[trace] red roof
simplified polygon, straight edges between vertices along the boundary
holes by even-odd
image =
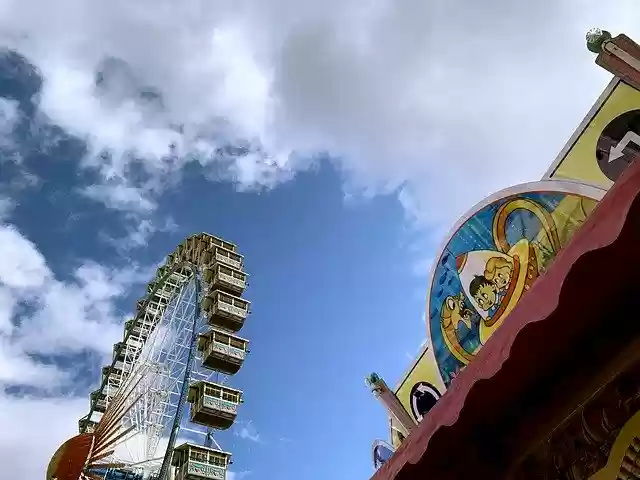
[[[602,365],[618,352],[639,329],[636,322],[637,315],[606,314],[617,306],[632,305],[640,294],[630,286],[640,287],[640,201],[635,201],[640,192],[640,161],[626,170],[543,276],[534,285],[470,364],[453,381],[449,389],[388,462],[376,472],[372,480],[406,480],[414,478],[442,480],[449,478],[493,478],[503,475],[514,457],[522,454],[521,447],[537,439],[544,440],[557,419],[553,413],[565,408],[571,393],[577,392],[591,381]]]

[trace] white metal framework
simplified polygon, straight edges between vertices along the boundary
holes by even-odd
[[[178,410],[178,404],[184,381],[193,333],[193,316],[199,305],[195,285],[199,278],[178,273],[173,275],[152,296],[142,316],[132,325],[126,340],[116,347],[115,366],[107,377],[104,402],[106,409],[120,388],[124,389],[127,399],[122,417],[122,429],[126,433],[118,442],[113,461],[127,464],[147,475],[156,471],[165,453],[166,444],[159,449],[161,439],[168,436]],[[189,376],[192,381],[203,380],[212,380],[220,383],[226,381],[226,376],[201,367],[200,355],[196,353],[196,360]],[[184,426],[180,430],[205,437],[208,433],[206,428],[195,425]],[[198,314],[197,334],[205,333],[208,329],[206,318]]]
[[[99,421],[102,429],[109,428],[107,424],[118,422],[117,436],[109,441],[112,453],[103,460],[110,465],[120,465],[145,477],[157,477],[162,462],[175,445],[171,445],[167,452],[167,441],[174,426],[179,425],[180,436],[221,449],[213,438],[211,428],[189,422],[189,415],[185,413],[185,392],[190,383],[205,381],[226,385],[228,375],[203,366],[202,355],[210,353],[210,349],[204,352],[196,348],[196,339],[214,329],[210,323],[211,312],[202,307],[208,303],[202,301],[216,289],[214,283],[219,282],[230,266],[239,270],[235,278],[221,280],[238,285],[240,277],[244,283],[247,276],[241,270],[242,262],[233,245],[226,242],[224,246],[202,247],[202,242],[210,242],[213,237],[204,234],[188,238],[168,259],[166,265],[159,268],[155,281],[149,285],[146,299],[138,301],[136,318],[126,322],[123,341],[115,344],[111,365],[103,368],[101,385],[91,396],[91,409],[89,415],[79,421],[80,432],[93,432]],[[212,264],[217,275],[210,274]]]

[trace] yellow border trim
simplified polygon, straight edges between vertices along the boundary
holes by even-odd
[[[621,466],[628,449],[635,437],[640,436],[640,412],[637,412],[622,428],[612,447],[607,463],[603,468],[591,476],[589,480],[618,480]]]

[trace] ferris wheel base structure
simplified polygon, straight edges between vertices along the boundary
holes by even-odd
[[[250,313],[250,302],[241,297],[247,286],[247,275],[244,271],[244,260],[234,244],[209,234],[203,233],[188,237],[167,258],[147,287],[146,296],[137,302],[135,317],[125,322],[123,340],[114,344],[112,362],[103,368],[100,387],[90,394],[90,412],[78,421],[79,435],[64,443],[51,459],[46,480],[135,480],[148,479],[171,480],[224,480],[232,455],[224,450],[212,438],[212,430],[227,430],[234,424],[244,392],[226,385],[227,377],[237,373],[249,352],[249,341],[237,335]],[[162,438],[168,444],[165,452],[158,447]],[[207,439],[200,443],[198,435]]]

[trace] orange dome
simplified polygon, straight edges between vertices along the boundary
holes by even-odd
[[[54,479],[61,480],[79,480],[82,471],[90,454],[94,435],[92,434],[80,434],[70,439],[61,445],[55,453],[52,458],[47,469],[46,480],[50,480]]]

